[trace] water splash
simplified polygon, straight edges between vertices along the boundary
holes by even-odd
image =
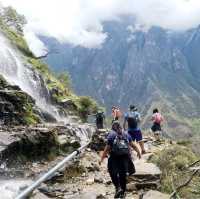
[[[67,118],[64,118],[60,116],[57,108],[50,103],[50,95],[48,90],[45,84],[43,79],[39,73],[33,69],[31,65],[26,63],[23,63],[22,59],[17,51],[12,47],[4,36],[0,34],[0,45],[1,43],[0,52],[0,74],[2,74],[7,81],[11,84],[17,85],[24,91],[34,98],[38,107],[49,114],[58,121],[67,122]]]
[[[31,184],[33,182],[29,180],[1,180],[0,183],[0,188],[1,198],[4,199],[11,199],[15,198],[20,191]]]

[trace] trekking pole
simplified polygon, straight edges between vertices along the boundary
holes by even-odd
[[[39,187],[40,184],[48,179],[57,171],[62,168],[65,164],[77,155],[81,153],[80,152],[90,144],[90,142],[88,142],[88,143],[78,149],[65,158],[55,166],[51,169],[45,174],[35,182],[27,188],[14,199],[25,199],[25,197],[26,197],[38,187]]]

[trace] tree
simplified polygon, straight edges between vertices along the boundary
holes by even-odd
[[[80,103],[79,109],[79,113],[81,117],[84,122],[87,121],[88,115],[96,113],[98,109],[98,106],[95,100],[88,96],[81,96],[79,99],[79,105]]]
[[[24,16],[17,13],[16,10],[9,6],[4,8],[2,14],[1,12],[1,17],[4,22],[5,23],[10,27],[15,29],[16,31],[21,33],[23,32],[23,28],[24,26],[27,22]]]

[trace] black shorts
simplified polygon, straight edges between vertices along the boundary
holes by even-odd
[[[152,127],[151,128],[152,131],[155,132],[163,130],[161,129],[161,125],[157,123],[154,123]]]

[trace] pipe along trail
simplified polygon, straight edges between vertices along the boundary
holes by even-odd
[[[35,182],[19,194],[15,199],[25,199],[25,197],[29,195],[32,192],[38,187],[39,187],[40,184],[46,180],[57,171],[62,168],[65,164],[77,155],[91,143],[89,141],[88,143],[84,145],[75,151],[65,158],[54,167],[51,169]]]

